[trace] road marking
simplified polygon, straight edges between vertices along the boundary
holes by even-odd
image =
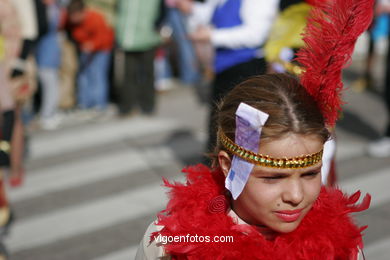
[[[390,184],[390,168],[384,169],[372,172],[367,172],[365,175],[355,178],[346,179],[339,183],[339,185],[343,191],[349,193],[353,193],[359,189],[362,193],[370,193],[372,197],[371,207],[376,207],[381,205],[389,201],[390,199],[389,182]]]
[[[46,245],[57,241],[111,226],[117,223],[134,219],[149,214],[158,212],[166,203],[166,199],[165,190],[158,184],[143,187],[104,198],[97,201],[92,201],[46,214],[42,214],[28,219],[19,221],[13,228],[11,234],[7,237],[6,242],[7,248],[12,252]]]
[[[126,249],[114,252],[101,257],[96,258],[93,260],[131,260],[135,259],[136,253],[138,248],[138,244],[137,246],[133,246]]]
[[[366,259],[384,260],[388,260],[390,255],[390,236],[386,238],[375,242],[365,247],[364,252]]]
[[[174,156],[169,148],[163,147],[156,147],[148,149],[131,149],[124,151],[119,151],[88,158],[82,161],[70,162],[65,165],[63,164],[46,168],[32,174],[26,175],[26,180],[24,185],[18,189],[9,189],[8,193],[11,203],[47,194],[51,192],[77,187],[96,181],[108,179],[130,174],[160,166],[171,164],[175,161]],[[153,150],[153,155],[158,157],[160,160],[150,160],[151,150]]]
[[[365,143],[351,142],[343,142],[336,140],[336,160],[339,162],[345,161],[354,158],[362,156],[365,154],[365,149],[367,145]]]
[[[101,145],[113,143],[113,142],[127,138],[135,138],[173,130],[179,128],[179,124],[172,120],[166,119],[135,118],[134,120],[125,120],[109,124],[93,124],[81,129],[70,129],[66,132],[61,132],[57,134],[37,136],[31,140],[31,160],[42,158],[69,152],[79,150],[85,147],[92,147],[99,144]]]

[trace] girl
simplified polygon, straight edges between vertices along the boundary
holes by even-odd
[[[369,198],[367,196],[361,206],[353,206],[360,195],[345,197],[340,190],[321,188],[321,160],[324,144],[328,139],[329,133],[317,104],[295,78],[282,74],[270,74],[252,78],[240,84],[229,93],[220,106],[218,124],[218,141],[214,158],[214,166],[211,171],[205,166],[200,165],[186,169],[187,177],[187,185],[165,183],[172,189],[170,193],[171,199],[166,209],[159,216],[158,227],[153,222],[146,233],[136,259],[156,259],[167,254],[177,259],[356,259],[362,244],[362,228],[356,226],[348,214],[368,208]],[[162,238],[171,242],[172,237],[186,237],[187,235],[203,237],[205,241],[197,243],[190,239],[164,244]],[[233,237],[233,242],[217,243],[214,238]]]
[[[330,136],[329,131],[334,125],[340,110],[341,70],[350,57],[356,39],[368,26],[372,17],[373,1],[361,0],[335,0],[322,2],[314,8],[304,38],[306,45],[297,55],[304,72],[299,79],[285,74],[272,74],[253,77],[241,83],[228,93],[218,107],[217,134],[217,143],[213,158],[213,168],[200,165],[185,169],[187,180],[186,184],[164,182],[170,189],[170,200],[165,210],[160,213],[157,220],[149,226],[138,250],[136,259],[239,259],[333,259],[354,260],[363,258],[362,231],[366,228],[357,226],[349,214],[369,208],[370,196],[366,196],[360,205],[356,205],[361,192],[346,197],[339,189],[321,187],[322,155]]]

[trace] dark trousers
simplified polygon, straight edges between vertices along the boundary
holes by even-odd
[[[0,134],[0,141],[5,141],[9,143],[10,146],[11,142],[15,121],[15,115],[14,111],[9,110],[2,113],[2,120],[1,125],[2,123]],[[9,152],[1,150],[0,151],[0,167],[4,167],[4,166],[8,167],[10,165],[10,161]],[[1,177],[0,175],[0,179],[1,181]]]
[[[121,114],[128,114],[137,104],[141,110],[141,112],[149,114],[154,112],[155,104],[154,74],[154,63],[155,51],[153,48],[152,50],[136,52],[125,52],[125,60],[124,81],[120,89],[120,96],[119,109]]]
[[[385,104],[387,109],[387,113],[388,119],[387,128],[385,134],[385,136],[390,137],[390,45],[389,45],[387,53],[386,68],[385,73],[385,81],[384,92]],[[388,37],[389,43],[390,41],[390,33]]]
[[[216,75],[213,85],[213,89],[210,106],[209,125],[209,137],[207,145],[207,152],[213,152],[214,148],[216,144],[217,132],[217,105],[225,95],[239,83],[252,76],[265,74],[266,70],[266,64],[265,59],[261,58],[262,59],[253,59],[247,62],[236,65],[221,72]]]

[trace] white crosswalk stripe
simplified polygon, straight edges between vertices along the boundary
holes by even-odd
[[[132,246],[127,249],[112,253],[95,259],[96,260],[125,260],[134,259],[137,251],[137,246]]]
[[[384,260],[388,260],[389,258],[390,241],[390,237],[388,237],[386,238],[381,240],[374,244],[370,245],[365,248],[365,255],[367,259]]]
[[[152,211],[157,212],[165,203],[165,194],[163,189],[157,185],[151,185],[145,187],[99,200],[56,211],[52,213],[41,215],[25,221],[20,221],[14,228],[7,242],[10,251],[13,252],[24,249],[43,245],[50,242],[70,237],[76,233],[85,233],[96,229],[105,227],[114,223],[126,220],[130,220],[143,215]],[[37,230],[46,230],[38,236],[37,235]]]
[[[114,152],[109,154],[104,154],[85,160],[70,162],[65,165],[54,166],[45,169],[39,170],[39,173],[32,172],[26,179],[25,185],[22,189],[10,190],[10,197],[12,202],[16,202],[24,199],[46,194],[53,191],[68,189],[77,186],[81,186],[84,184],[98,180],[108,179],[122,175],[134,173],[138,171],[144,170],[170,163],[174,160],[171,151],[164,147],[157,147],[153,149],[154,154],[159,157],[158,161],[149,160],[147,151],[141,151],[133,149],[129,149],[125,151]]]
[[[344,192],[352,193],[358,190],[361,190],[363,194],[368,192],[372,196],[371,207],[377,207],[389,202],[390,200],[390,192],[389,188],[390,178],[390,169],[389,168],[373,172],[372,172],[364,176],[353,179],[349,179],[340,183],[340,186]]]
[[[108,144],[114,141],[121,140],[127,138],[132,138],[152,135],[155,133],[172,130],[178,127],[178,124],[171,120],[163,119],[157,119],[151,120],[147,118],[139,117],[132,120],[125,120],[117,122],[114,124],[106,124],[92,125],[91,127],[80,129],[71,129],[65,133],[49,136],[42,135],[32,140],[31,145],[32,154],[31,155],[32,159],[44,158],[44,157],[73,151],[96,144]]]

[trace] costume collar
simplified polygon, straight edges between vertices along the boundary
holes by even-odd
[[[361,233],[366,227],[358,227],[350,217],[348,213],[361,211],[367,209],[370,201],[369,196],[366,196],[361,205],[355,205],[360,196],[359,192],[347,197],[340,190],[323,188],[317,201],[296,230],[290,233],[280,235],[272,241],[266,240],[264,236],[252,226],[247,224],[232,211],[228,212],[229,207],[221,198],[225,197],[224,176],[220,170],[213,171],[202,165],[197,165],[184,170],[187,174],[187,184],[170,183],[165,180],[165,185],[170,188],[169,194],[171,198],[166,209],[161,212],[158,217],[158,225],[165,226],[162,230],[153,234],[152,237],[160,234],[164,236],[185,236],[189,234],[195,236],[231,236],[235,239],[233,243],[174,243],[165,245],[164,249],[175,259],[296,259],[348,259],[358,254],[358,249],[363,247]]]

